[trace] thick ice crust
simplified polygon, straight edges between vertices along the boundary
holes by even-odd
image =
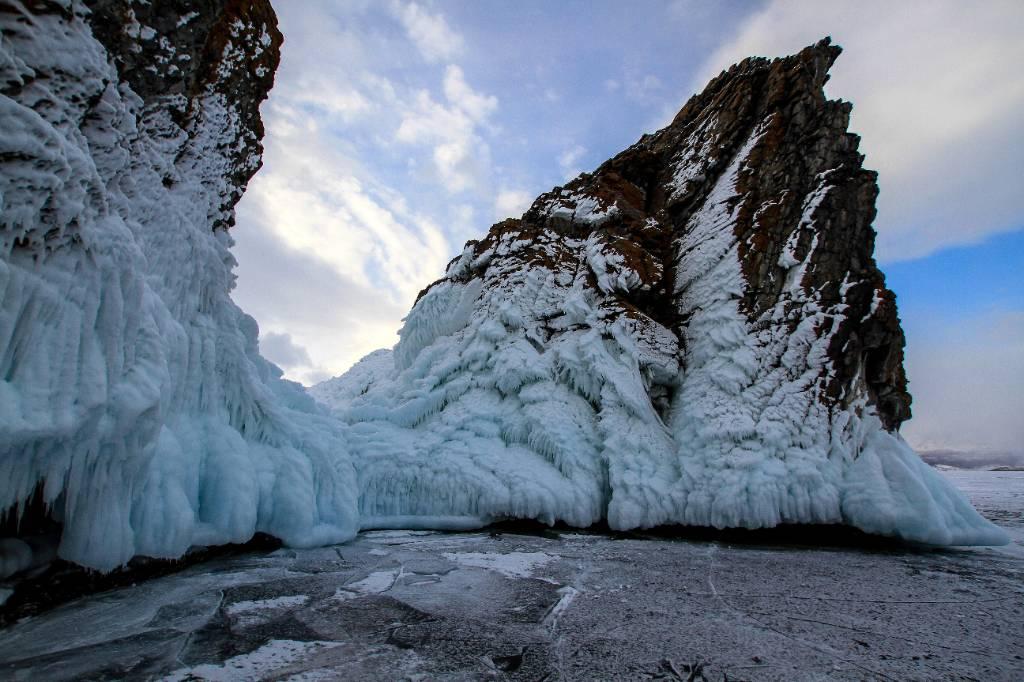
[[[233,262],[227,231],[211,228],[239,188],[231,183],[243,144],[253,136],[216,79],[191,95],[144,101],[120,78],[104,48],[91,33],[83,3],[71,0],[30,10],[17,3],[0,12],[0,238],[0,510],[23,505],[38,491],[64,528],[59,555],[89,567],[110,570],[137,554],[177,558],[191,546],[245,541],[260,530],[301,546],[348,540],[357,530],[355,478],[341,428],[257,352],[257,324],[230,301]],[[259,50],[270,49],[269,25],[229,24],[216,77],[236,78],[238,65],[258,63]],[[158,40],[151,28],[125,26],[139,41]],[[244,162],[250,175],[259,165],[258,145]]]
[[[782,523],[847,523],[869,532],[937,545],[1003,544],[1006,535],[978,514],[960,491],[920,459],[898,435],[886,431],[870,406],[860,403],[832,412],[818,400],[816,380],[829,339],[810,332],[829,317],[826,311],[811,313],[791,335],[756,334],[731,295],[742,282],[728,223],[734,178],[727,175],[703,212],[694,217],[701,246],[692,257],[715,262],[685,264],[706,274],[687,286],[692,306],[685,351],[677,355],[675,337],[644,338],[625,316],[608,324],[582,279],[559,287],[558,274],[541,268],[519,273],[502,272],[463,284],[444,281],[427,292],[408,317],[395,353],[376,351],[343,376],[313,388],[313,394],[347,420],[360,483],[360,514],[375,519],[369,527],[433,527],[430,520],[453,516],[533,518],[585,526],[605,519],[613,529],[626,529],[672,523],[719,527],[769,528]],[[676,380],[671,407],[660,417],[650,386]],[[467,320],[465,298],[479,296]],[[543,342],[545,325],[561,330]],[[407,358],[408,367],[395,366],[394,357]],[[459,318],[463,328],[447,334]]]

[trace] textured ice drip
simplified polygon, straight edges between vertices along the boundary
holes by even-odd
[[[223,214],[226,198],[239,190],[228,178],[237,171],[237,146],[250,134],[228,97],[212,85],[192,96],[187,121],[176,120],[167,101],[146,104],[117,75],[104,48],[91,34],[83,4],[71,1],[65,10],[4,12],[0,69],[6,86],[0,101],[0,187],[3,252],[0,261],[0,509],[25,503],[39,485],[53,515],[64,524],[60,556],[90,567],[110,570],[136,555],[180,557],[191,546],[245,541],[261,530],[298,546],[343,541],[356,532],[355,479],[340,426],[322,414],[297,385],[281,380],[279,370],[258,355],[256,322],[232,304],[233,264],[227,231],[210,227]],[[270,43],[258,39],[261,27],[233,26],[221,55],[225,64],[237,64]],[[249,175],[259,164],[258,152],[247,160]]]
[[[681,315],[688,320],[683,337],[683,370],[669,421],[677,449],[680,479],[672,487],[674,502],[672,521],[689,525],[758,528],[788,523],[846,523],[874,533],[939,545],[1004,543],[1006,535],[978,514],[963,495],[948,480],[922,461],[899,435],[886,431],[864,393],[854,398],[844,410],[831,407],[821,398],[831,371],[828,351],[846,304],[824,305],[817,294],[799,286],[817,243],[816,235],[803,259],[797,260],[788,244],[780,264],[787,269],[786,288],[778,304],[752,321],[739,309],[746,282],[740,267],[734,222],[738,209],[737,177],[764,133],[765,125],[756,129],[712,190],[701,210],[691,217],[679,241],[676,292]],[[798,229],[813,227],[814,214],[829,187],[827,173],[821,173],[819,186],[806,198]],[[788,316],[797,322],[792,329],[777,323]]]

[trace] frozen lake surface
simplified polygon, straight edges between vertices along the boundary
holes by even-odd
[[[807,547],[768,540],[752,543],[697,539],[681,540],[562,531],[542,535],[397,531],[366,532],[347,545],[311,550],[280,550],[211,561],[170,576],[83,598],[0,631],[0,678],[21,680],[120,679],[216,680],[461,679],[864,680],[1024,680],[1024,472],[955,472],[947,473],[985,515],[1009,531],[1014,541],[1007,547],[936,550],[895,547]]]

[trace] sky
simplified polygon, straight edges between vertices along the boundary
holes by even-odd
[[[901,431],[915,448],[1024,451],[1024,124],[1024,2],[800,2],[773,0],[713,3],[700,0],[576,1],[278,0],[274,3],[285,40],[275,87],[262,109],[266,129],[264,165],[239,204],[234,235],[238,280],[233,297],[261,326],[261,353],[282,367],[286,377],[308,385],[342,373],[368,352],[395,344],[402,319],[423,287],[442,276],[446,263],[499,219],[520,214],[535,196],[586,171],[663,125],[718,72],[748,55],[784,56],[829,35],[845,48],[825,89],[828,96],[854,102],[851,130],[861,135],[866,167],[880,171],[876,255],[895,293],[907,338],[906,363],[916,415]]]

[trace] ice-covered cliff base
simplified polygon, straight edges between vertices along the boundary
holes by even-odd
[[[976,512],[962,493],[921,460],[899,436],[885,432],[871,415],[849,426],[849,440],[830,445],[827,432],[818,440],[835,454],[821,454],[821,467],[813,468],[806,453],[797,453],[791,461],[763,457],[772,444],[747,444],[744,461],[716,466],[679,447],[674,460],[645,460],[641,457],[649,435],[639,430],[625,433],[614,452],[608,446],[615,436],[601,443],[600,418],[590,415],[580,399],[551,381],[533,382],[532,390],[510,397],[482,387],[479,380],[460,395],[433,398],[446,406],[443,414],[410,410],[432,400],[400,402],[402,406],[368,405],[365,398],[338,412],[352,421],[348,440],[356,458],[360,490],[360,527],[460,529],[483,526],[506,518],[530,518],[584,527],[602,521],[619,530],[673,524],[717,527],[765,528],[783,524],[848,524],[869,532],[935,545],[1004,544],[1006,535]],[[341,386],[337,380],[314,390],[320,396]],[[413,381],[423,387],[437,382],[436,377],[422,376]],[[857,455],[839,449],[860,438]],[[379,352],[369,360],[381,367],[389,355]],[[357,364],[353,375],[367,369]],[[504,380],[517,381],[503,372]]]

